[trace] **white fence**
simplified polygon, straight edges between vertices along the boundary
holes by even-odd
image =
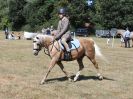
[[[117,29],[112,29],[110,30],[96,30],[96,34],[95,32],[96,37],[106,37],[109,32],[110,32],[112,37],[117,35],[116,34]]]

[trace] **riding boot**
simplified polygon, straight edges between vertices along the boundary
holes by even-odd
[[[67,50],[64,54],[64,60],[66,61],[70,61],[72,57],[71,54],[70,50],[68,53]]]

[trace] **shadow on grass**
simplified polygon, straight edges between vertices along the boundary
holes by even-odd
[[[88,80],[92,79],[93,80],[99,80],[97,76],[88,76],[80,75],[77,81]],[[60,82],[65,81],[69,79],[65,76],[63,77],[57,78],[47,79],[47,81],[62,81]],[[112,78],[104,77],[103,77],[103,81],[104,80],[117,81],[113,79]],[[71,78],[74,79],[75,75],[72,75]]]
[[[90,80],[90,79],[94,80],[98,80],[100,79],[96,76],[88,76],[80,75],[78,81],[85,80]],[[106,77],[103,77],[103,80],[107,80],[116,81],[114,79]]]
[[[56,81],[54,80],[59,81],[65,81],[69,79],[65,76],[63,77],[57,78],[47,79],[47,81]]]

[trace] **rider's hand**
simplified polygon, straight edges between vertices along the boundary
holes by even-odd
[[[57,36],[59,35],[55,36],[54,40],[55,38],[55,40],[59,40],[59,36]]]

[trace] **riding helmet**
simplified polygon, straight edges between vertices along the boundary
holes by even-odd
[[[61,14],[66,15],[66,9],[65,8],[61,8],[58,10],[58,14]]]

